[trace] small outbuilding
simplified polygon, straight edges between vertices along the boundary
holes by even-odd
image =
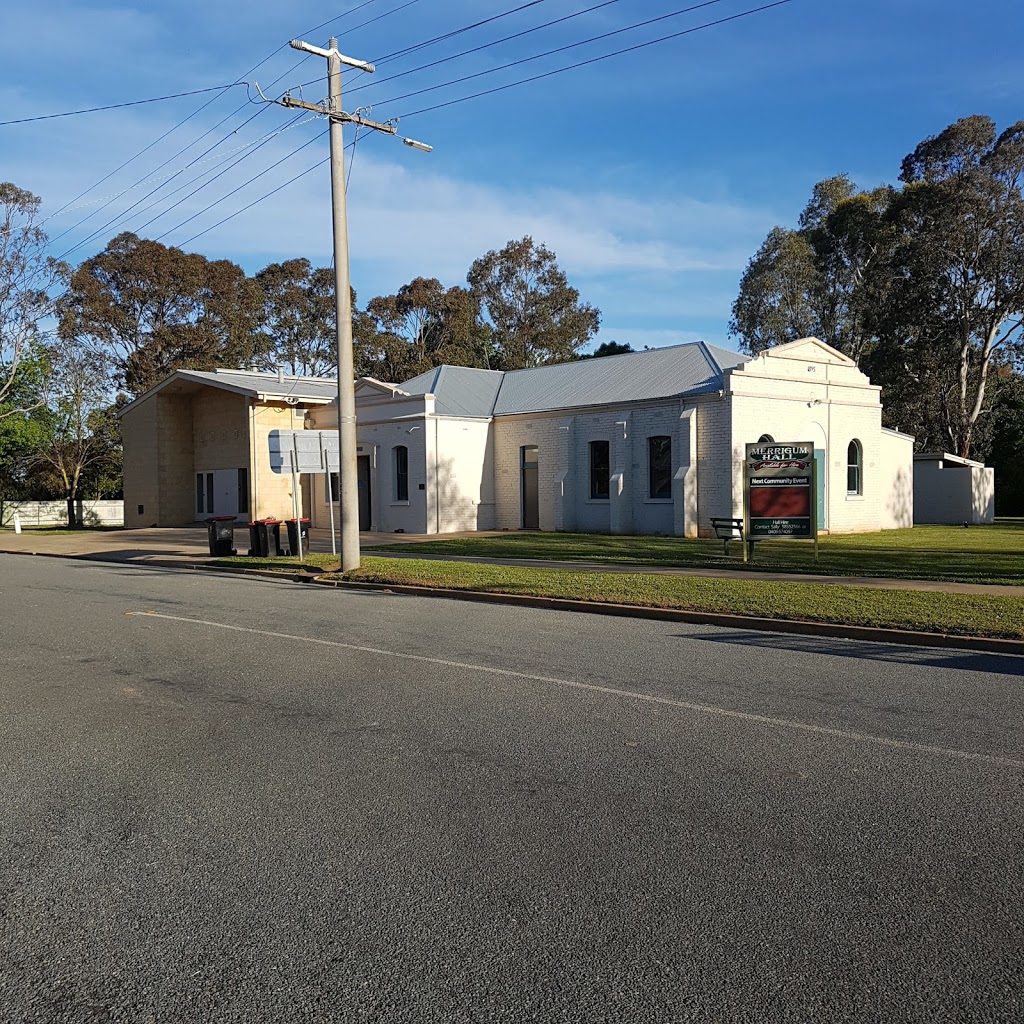
[[[933,524],[984,524],[993,522],[995,505],[994,470],[979,462],[943,452],[923,452],[914,454],[914,523],[918,525]]]
[[[123,451],[125,527],[186,526],[212,515],[232,515],[243,521],[255,516],[293,517],[292,477],[271,471],[269,433],[276,429],[304,429],[309,410],[337,400],[337,381],[245,371],[219,369],[212,371],[179,370],[120,410]],[[309,514],[306,500],[303,513]]]

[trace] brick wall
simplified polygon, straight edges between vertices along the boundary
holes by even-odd
[[[128,529],[160,525],[160,488],[157,446],[158,397],[154,396],[126,412],[120,419],[123,449],[124,505],[124,524]]]
[[[694,416],[692,408],[685,408],[677,399],[576,412],[500,417],[494,421],[495,526],[499,529],[519,529],[522,523],[521,448],[534,444],[538,450],[539,528],[572,532],[604,532],[671,535],[694,531],[696,523],[687,523],[686,510],[690,492],[696,488],[694,477],[695,445],[691,446]],[[673,498],[650,499],[648,476],[648,438],[663,435],[672,438]],[[610,493],[608,499],[590,498],[590,446],[593,441],[609,442]]]

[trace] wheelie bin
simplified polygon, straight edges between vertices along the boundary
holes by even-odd
[[[213,557],[223,557],[236,555],[236,551],[233,547],[235,516],[211,516],[205,520],[208,527],[209,554]]]
[[[290,556],[295,557],[299,554],[299,531],[301,527],[302,554],[309,552],[309,533],[310,519],[303,518],[298,520],[289,518],[286,522]]]
[[[280,520],[268,518],[248,523],[250,538],[249,556],[268,557],[279,556],[283,554],[280,542]]]

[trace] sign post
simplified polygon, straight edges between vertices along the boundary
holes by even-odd
[[[744,533],[748,546],[761,539],[809,539],[814,541],[816,560],[817,556],[816,468],[813,442],[771,442],[746,445],[744,468]]]
[[[323,472],[326,476],[326,489],[331,522],[332,554],[337,554],[331,473],[340,473],[339,439],[336,431],[295,430],[271,430],[268,439],[271,470],[276,473],[291,472],[292,478],[293,510],[298,530],[299,557],[302,558],[302,549],[300,510],[298,506],[298,475],[304,473],[315,474]]]

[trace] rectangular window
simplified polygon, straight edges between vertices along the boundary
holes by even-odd
[[[610,474],[609,442],[605,440],[590,441],[590,499],[609,499]]]
[[[196,476],[196,510],[197,514],[205,514],[205,503],[204,474],[198,473]]]
[[[340,478],[338,473],[331,472],[329,476],[330,495],[329,496],[331,503],[337,504],[340,503]]]
[[[206,512],[211,515],[214,514],[214,474],[211,472],[206,474]]]
[[[248,472],[248,468],[239,468],[237,472],[237,509],[238,513],[249,513],[249,493]]]
[[[398,446],[394,448],[395,496],[395,501],[408,501],[408,448],[404,446]]]
[[[649,497],[653,499],[670,499],[672,495],[672,455],[671,436],[653,436],[648,439],[649,455]]]

